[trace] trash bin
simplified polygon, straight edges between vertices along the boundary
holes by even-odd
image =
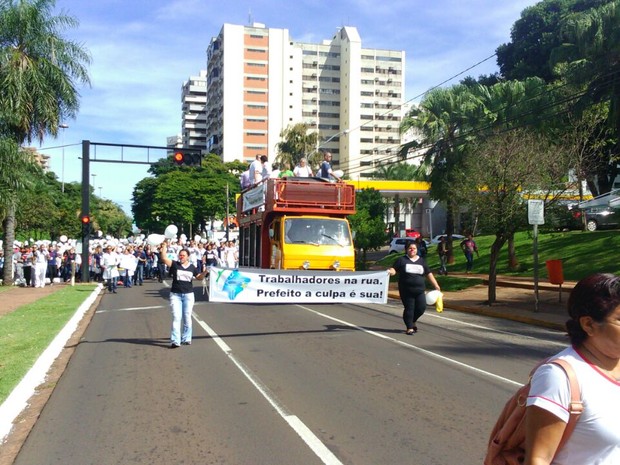
[[[562,302],[562,285],[564,281],[563,275],[562,260],[558,259],[548,260],[547,259],[546,264],[548,275],[549,283],[559,285],[559,302]]]
[[[562,260],[558,259],[552,260],[546,260],[546,265],[548,273],[548,279],[551,284],[562,285],[564,281],[563,275]]]

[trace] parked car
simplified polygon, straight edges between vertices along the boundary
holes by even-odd
[[[586,229],[589,231],[594,231],[601,228],[620,227],[620,209],[611,207],[607,205],[598,205],[583,208],[574,212],[575,218],[580,219],[582,215],[585,216]]]
[[[410,237],[407,237],[403,238],[393,238],[390,244],[389,250],[389,254],[396,253],[402,253],[405,251],[405,247],[407,243],[411,243],[414,242],[414,239]]]
[[[407,228],[405,231],[405,237],[416,239],[421,236],[420,232],[419,232],[412,228]]]
[[[431,241],[431,245],[436,245],[440,242],[440,238],[442,237],[446,237],[447,239],[447,234],[442,234],[434,237]],[[458,242],[460,243],[464,238],[465,240],[465,236],[457,234],[453,234],[452,236],[453,244],[454,242]]]

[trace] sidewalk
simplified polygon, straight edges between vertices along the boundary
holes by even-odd
[[[563,331],[565,322],[568,318],[566,304],[570,292],[576,283],[572,282],[565,282],[561,288],[561,303],[560,298],[559,286],[550,284],[544,280],[539,280],[538,287],[538,309],[536,303],[533,279],[525,278],[498,276],[496,288],[496,302],[491,306],[485,303],[488,299],[488,275],[483,275],[456,273],[452,273],[451,276],[483,279],[483,283],[461,291],[453,292],[444,292],[444,307],[453,310],[479,314],[516,321]],[[390,298],[400,299],[396,283],[391,283],[388,294]]]

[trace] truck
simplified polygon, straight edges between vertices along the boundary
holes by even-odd
[[[355,252],[347,216],[355,213],[355,187],[342,181],[332,182],[319,178],[284,177],[268,179],[243,191],[237,200],[237,218],[239,229],[238,241],[239,249],[239,266],[244,267],[290,270],[294,269],[344,271],[355,271]]]

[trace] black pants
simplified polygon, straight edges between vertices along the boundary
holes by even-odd
[[[403,319],[407,329],[412,329],[417,321],[424,313],[426,309],[426,298],[424,292],[417,294],[411,294],[407,292],[401,292],[401,300],[404,306]]]
[[[31,284],[32,270],[32,266],[24,266],[23,269],[24,278],[26,282],[26,286],[30,286]]]

